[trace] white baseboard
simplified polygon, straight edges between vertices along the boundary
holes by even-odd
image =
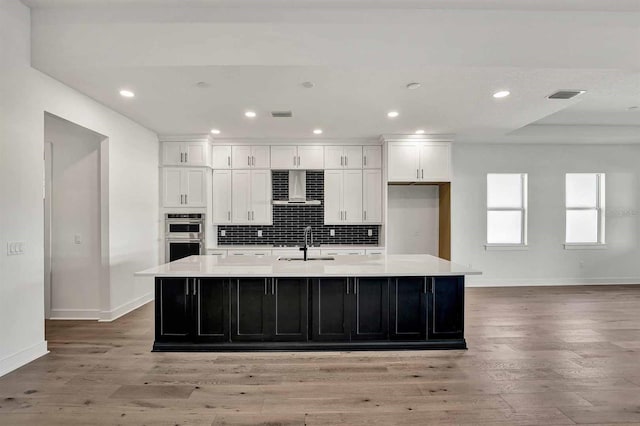
[[[474,277],[471,279],[466,279],[466,287],[509,287],[532,286],[569,286],[592,285],[636,285],[640,284],[640,277],[636,278],[554,278],[532,279],[522,279],[518,278],[508,279],[496,279],[488,278]]]
[[[30,347],[26,348],[0,360],[0,377],[48,353],[47,346],[47,341],[43,340]]]
[[[101,311],[99,322],[108,322],[113,321],[122,316],[140,307],[153,300],[154,296],[152,291],[129,302],[127,302],[110,311]]]
[[[100,313],[99,309],[52,309],[50,315],[49,319],[54,320],[98,320],[100,317]]]

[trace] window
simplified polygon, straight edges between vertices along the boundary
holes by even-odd
[[[604,244],[604,217],[605,195],[605,175],[598,173],[571,173],[566,175],[566,235],[565,240],[566,244]]]
[[[527,174],[487,174],[487,245],[527,245]]]

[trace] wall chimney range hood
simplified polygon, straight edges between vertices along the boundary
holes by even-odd
[[[319,205],[322,203],[318,200],[307,200],[306,195],[306,170],[289,170],[288,183],[288,200],[274,200],[271,204],[278,205],[298,205],[302,206],[307,205]]]

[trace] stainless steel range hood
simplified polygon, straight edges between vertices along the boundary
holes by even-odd
[[[271,203],[275,205],[319,205],[322,203],[318,200],[307,200],[306,195],[306,170],[289,170],[288,200],[275,200]]]

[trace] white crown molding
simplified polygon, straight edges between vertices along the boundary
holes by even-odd
[[[455,134],[423,134],[419,135],[413,134],[382,134],[380,138],[381,143],[388,142],[417,142],[415,141],[424,142],[453,142],[455,138]]]

